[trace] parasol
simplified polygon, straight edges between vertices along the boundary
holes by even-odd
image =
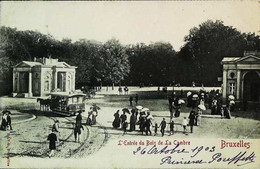
[[[136,106],[136,109],[141,110],[143,107],[139,105],[140,106]]]
[[[192,94],[189,90],[189,92],[187,92],[187,97],[191,95]]]
[[[150,110],[147,108],[143,108],[141,111],[143,112],[148,111]]]
[[[123,108],[122,111],[127,113],[130,114],[130,112],[128,108]]]
[[[153,120],[154,118],[150,113],[147,117],[147,119],[149,119]]]
[[[206,107],[203,105],[198,105],[198,108],[204,111],[206,110]]]
[[[235,102],[236,101],[232,100],[231,99],[230,104],[235,104]]]
[[[194,93],[193,98],[198,98],[198,96],[199,95],[195,94]]]
[[[180,99],[178,102],[178,104],[184,104],[186,102],[184,100]]]
[[[229,94],[228,99],[233,100],[236,98],[232,95],[230,95]]]

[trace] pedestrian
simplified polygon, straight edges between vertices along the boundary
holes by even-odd
[[[163,120],[161,122],[159,127],[161,127],[161,132],[163,138],[165,130],[166,126],[166,122],[164,117]]]
[[[217,100],[215,99],[212,100],[211,109],[211,115],[216,115],[217,113]]]
[[[123,131],[123,135],[127,134],[127,130],[128,124],[125,120],[125,122],[123,122],[122,126],[124,133]]]
[[[133,106],[132,101],[133,103],[133,97],[131,95],[129,98],[130,106]]]
[[[154,134],[155,132],[154,136],[158,135],[157,134],[158,128],[159,128],[157,123],[156,121],[154,128]]]
[[[151,119],[148,119],[147,117],[145,124],[146,130],[146,134],[147,136],[149,132],[150,135],[152,135],[152,133],[150,129],[150,127],[152,123],[151,124]]]
[[[56,133],[57,139],[58,144],[59,142],[59,137],[60,133],[59,126],[59,121],[57,120],[55,120],[55,122],[52,127],[52,130],[53,128],[55,135]]]
[[[128,87],[126,85],[124,89],[125,94],[128,94]]]
[[[221,111],[221,120],[224,116],[224,109],[222,105],[221,109],[220,113]]]
[[[174,134],[174,122],[175,121],[171,120],[170,125],[170,134],[168,135]]]
[[[224,113],[225,118],[230,119],[231,119],[230,105],[226,105],[226,107]]]
[[[140,114],[139,124],[139,128],[143,136],[143,132],[145,131],[146,117],[145,117],[141,115]]]
[[[75,125],[74,132],[75,142],[76,142],[80,143],[81,141],[81,136],[82,130],[84,130],[83,126],[82,125],[78,123],[78,124]]]
[[[118,89],[119,93],[120,96],[122,93],[122,88],[121,85]]]
[[[10,117],[11,113],[11,112],[8,111],[7,114],[7,126],[11,127],[10,128],[10,130],[12,130],[11,119],[11,115]]]
[[[120,120],[119,111],[121,110],[117,110],[117,111],[114,115],[114,120],[112,124],[115,129],[119,128],[120,126]]]
[[[54,154],[55,149],[56,151],[56,145],[57,137],[55,133],[54,129],[52,129],[52,133],[48,135],[47,141],[48,139],[49,141],[49,146],[50,152],[48,156],[49,156],[50,159]]]
[[[173,104],[173,106],[175,114],[174,115],[175,117],[179,117],[180,115],[180,110],[179,97],[177,96],[174,101]]]
[[[91,114],[92,116],[92,111],[90,111],[89,110],[88,115],[86,122],[86,125],[92,125]]]
[[[76,116],[76,123],[78,123],[82,124],[82,114],[81,116],[82,111],[81,110],[77,113],[79,114]]]
[[[135,102],[137,106],[139,98],[138,94],[137,93],[135,96]]]
[[[197,113],[195,115],[196,119],[195,117],[195,124],[196,126],[200,126],[201,124],[201,120],[202,110],[199,108],[198,107]]]
[[[189,122],[191,133],[193,133],[193,127],[195,123],[195,117],[196,119],[195,115],[195,111],[193,109],[190,113],[189,118]]]
[[[182,124],[184,131],[185,134],[186,132],[186,128],[188,124],[187,118],[185,116],[182,122]]]
[[[7,126],[7,114],[5,113],[3,113],[1,124],[1,130],[6,130]]]
[[[136,119],[135,113],[134,108],[132,112],[131,110],[132,114],[130,117],[130,131],[135,131]]]
[[[121,123],[121,127],[123,130],[123,124],[127,119],[127,117],[124,111],[123,113],[120,117]]]
[[[98,115],[96,111],[93,111],[92,114],[92,125],[95,125],[97,123],[96,118]]]

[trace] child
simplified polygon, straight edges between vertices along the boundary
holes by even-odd
[[[154,128],[155,128],[154,131],[155,134],[153,135],[156,136],[157,134],[158,128],[158,124],[156,122]]]
[[[182,122],[183,127],[184,131],[184,133],[186,133],[186,129],[188,122],[186,118],[185,116]]]
[[[170,134],[168,135],[174,134],[174,123],[173,119],[170,123]]]

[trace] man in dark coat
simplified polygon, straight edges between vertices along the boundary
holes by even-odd
[[[173,119],[170,123],[170,134],[168,135],[174,134],[174,123]]]
[[[195,117],[196,119],[195,112],[193,109],[190,113],[189,118],[189,122],[191,133],[193,133],[193,127],[195,123]]]
[[[151,120],[149,119],[147,119],[145,123],[146,130],[146,134],[147,136],[149,132],[150,136],[152,133],[150,129],[151,124]]]
[[[164,117],[162,121],[161,122],[161,123],[159,127],[161,127],[161,130],[162,136],[163,138],[166,126],[166,122]]]
[[[139,97],[137,93],[136,95],[135,98],[136,106],[138,103]]]
[[[81,113],[83,112],[79,111],[77,116],[76,117],[76,125],[78,122],[81,126],[82,122],[82,117]]]
[[[131,106],[133,106],[132,101],[133,103],[133,97],[131,96],[129,97],[130,105]]]

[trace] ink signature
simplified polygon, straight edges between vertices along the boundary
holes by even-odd
[[[191,164],[202,164],[225,163],[229,165],[234,164],[238,166],[243,166],[250,163],[254,163],[256,157],[255,152],[241,151],[237,153],[232,153],[228,154],[228,156],[224,156],[221,152],[217,152],[215,146],[209,147],[201,146],[197,146],[193,148],[189,149],[181,147],[181,145],[177,144],[177,145],[173,147],[168,145],[163,147],[164,148],[159,148],[155,145],[151,147],[147,146],[140,146],[134,151],[133,152],[134,155],[156,155],[160,154],[163,155],[167,155],[160,160],[160,165],[164,165],[171,164],[169,165]],[[177,155],[185,154],[189,155],[190,159],[186,159],[182,158],[177,160],[172,156]],[[210,153],[206,156],[210,158],[209,159],[205,159],[199,158],[199,154],[202,152]]]

